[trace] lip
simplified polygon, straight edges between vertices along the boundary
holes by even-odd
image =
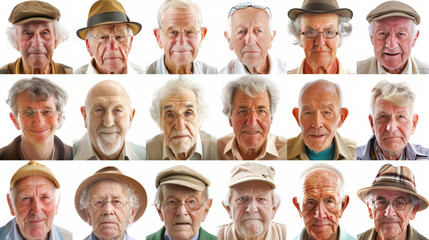
[[[313,135],[309,135],[310,137],[316,139],[320,139],[326,136],[326,134],[317,134],[319,135],[314,134]]]
[[[174,139],[186,138],[189,136],[187,135],[179,135],[171,137]]]
[[[382,54],[389,56],[397,56],[401,54],[402,53],[397,52],[399,53],[389,53],[385,52]]]
[[[43,129],[41,130],[29,130],[32,132],[36,134],[42,134],[48,131],[48,129]]]
[[[44,222],[43,218],[42,220],[34,220],[28,222],[31,224],[39,224]]]

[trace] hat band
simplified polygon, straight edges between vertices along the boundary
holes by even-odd
[[[87,26],[90,27],[104,23],[109,22],[129,22],[129,20],[128,16],[120,12],[104,12],[95,15],[89,18],[87,22]]]
[[[380,186],[387,187],[394,187],[399,189],[397,190],[401,189],[409,191],[416,193],[417,193],[416,189],[408,185],[403,183],[403,182],[383,180],[384,181],[378,181],[372,184],[372,187]]]
[[[302,7],[303,10],[312,11],[316,11],[320,12],[331,11],[340,10],[334,6],[328,4],[322,3],[311,3]]]

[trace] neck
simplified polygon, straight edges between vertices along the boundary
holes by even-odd
[[[252,74],[267,74],[269,73],[270,65],[268,58],[268,54],[267,57],[264,62],[264,63],[258,66],[250,67],[249,67],[245,65],[246,69]]]
[[[170,74],[193,74],[193,66],[192,62],[188,64],[184,65],[177,65],[164,59],[166,68]]]
[[[337,59],[335,57],[334,61],[331,62],[324,66],[313,66],[309,64],[307,60],[305,61],[304,70],[304,74],[338,74],[338,72],[339,72]]]
[[[262,235],[254,237],[247,237],[243,236],[239,233],[237,231],[238,240],[264,240],[266,236],[266,233]]]
[[[391,74],[401,74],[405,68],[407,64],[407,63],[402,66],[396,69],[388,69],[383,66],[382,66],[385,71]]]
[[[397,153],[393,152],[387,152],[382,150],[383,155],[386,160],[399,160],[401,156],[402,152],[402,151]]]
[[[54,146],[54,142],[53,138],[47,142],[42,144],[36,144],[28,142],[24,137],[22,137],[21,144],[21,149],[23,154],[27,159],[28,160],[50,160],[53,156]]]
[[[23,62],[23,73],[26,74],[49,74],[51,73],[51,69],[50,64],[49,62],[46,66],[39,68],[32,68],[28,66],[26,66]]]
[[[376,240],[406,240],[407,238],[407,233],[408,229],[407,227],[407,231],[403,232],[401,235],[397,235],[397,236],[391,238],[387,238],[379,234],[377,234]]]
[[[260,154],[262,150],[262,146],[258,148],[252,148],[250,149],[243,146],[238,145],[239,150],[240,154],[244,161],[245,160],[256,160],[256,159]]]
[[[335,240],[339,239],[339,232],[337,228],[337,231],[329,236],[329,237],[324,240]],[[305,240],[317,240],[314,236],[310,234],[309,235],[307,231],[306,230],[304,237]]]
[[[193,153],[196,146],[195,144],[193,148],[192,148],[188,151],[187,152],[175,153],[172,151],[172,152],[174,155],[176,160],[187,160],[191,155],[191,153]]]

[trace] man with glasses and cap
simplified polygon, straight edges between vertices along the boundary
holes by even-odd
[[[352,10],[345,8],[339,8],[338,4],[336,0],[304,0],[301,8],[294,8],[288,11],[288,15],[291,20],[289,27],[289,31],[295,38],[294,44],[300,45],[303,49],[305,54],[305,58],[302,63],[298,68],[288,71],[288,74],[347,74],[352,72],[344,68],[336,55],[337,50],[341,45],[344,38],[351,34],[352,28],[349,22],[353,15]]]
[[[7,195],[7,199],[10,211],[15,218],[9,222],[4,226],[0,228],[0,239],[11,240],[30,240],[34,239],[65,240],[72,240],[72,233],[53,224],[54,216],[58,213],[58,209],[60,200],[60,195],[59,191],[60,185],[53,173],[49,168],[35,161],[30,161],[15,172],[10,181],[10,191]]]
[[[374,49],[374,57],[357,62],[357,74],[429,74],[429,65],[411,56],[411,52],[419,36],[419,31],[417,26],[420,22],[420,15],[411,6],[399,1],[387,1],[379,5],[368,14],[366,18],[369,23],[369,36]]]
[[[60,25],[59,20],[61,15],[59,10],[50,4],[42,1],[23,1],[14,7],[9,17],[9,21],[13,26],[8,28],[7,33],[9,41],[15,49],[19,51],[21,55],[15,62],[7,64],[0,68],[0,74],[71,74],[73,69],[63,64],[55,63],[52,59],[54,51],[58,45],[68,39],[68,32]]]
[[[286,240],[286,226],[272,221],[280,205],[281,200],[279,195],[274,191],[276,187],[274,181],[275,171],[273,167],[269,167],[261,164],[251,162],[247,162],[235,166],[231,171],[229,183],[229,190],[222,203],[233,222],[218,227],[218,240],[249,240],[253,239],[266,240]]]
[[[209,196],[208,188],[210,185],[210,180],[198,172],[191,168],[183,165],[178,165],[164,170],[158,173],[155,182],[157,190],[155,197],[155,206],[160,217],[165,224],[160,230],[146,237],[146,240],[180,240],[184,239],[201,240],[216,240],[217,237],[205,231],[200,225],[206,218],[212,204],[212,200]]]
[[[395,167],[390,164],[385,164],[379,170],[371,186],[358,190],[357,194],[360,199],[367,205],[370,218],[374,220],[374,228],[362,233],[357,236],[358,240],[392,239],[397,240],[425,240],[427,238],[417,232],[408,222],[416,217],[417,212],[425,210],[428,206],[428,200],[417,193],[415,178],[413,173],[407,166],[401,166]]]
[[[260,3],[253,1],[247,1],[236,4],[232,7],[228,15],[228,30],[223,33],[229,45],[229,49],[235,52],[237,58],[229,62],[223,69],[218,72],[221,74],[286,74],[286,64],[270,55],[268,51],[271,47],[276,31],[272,29],[272,17],[270,9],[266,6]]]
[[[124,174],[117,168],[112,166],[108,166],[97,171],[91,176],[87,178],[81,183],[76,191],[75,198],[75,207],[79,216],[93,228],[93,232],[84,240],[112,239],[121,240],[135,240],[127,233],[126,229],[129,225],[137,221],[144,214],[147,204],[147,195],[143,186],[136,180]]]
[[[98,0],[91,6],[88,16],[87,27],[77,30],[77,35],[80,39],[85,40],[87,50],[91,57],[91,62],[75,70],[73,74],[140,74],[144,73],[144,69],[137,65],[128,61],[128,56],[132,47],[133,36],[137,35],[140,31],[142,27],[140,23],[130,21],[122,4],[116,0]]]
[[[157,42],[160,49],[163,49],[164,53],[160,58],[147,67],[146,74],[217,74],[217,69],[205,63],[196,60],[200,48],[207,32],[207,28],[203,26],[203,20],[201,11],[198,5],[191,0],[164,0],[158,11],[158,27],[153,30]]]

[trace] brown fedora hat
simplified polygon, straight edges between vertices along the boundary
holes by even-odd
[[[132,29],[133,35],[137,35],[140,31],[142,27],[140,23],[130,21],[122,4],[116,0],[97,0],[92,6],[89,11],[87,23],[87,27],[79,29],[76,33],[79,38],[85,40],[87,32],[91,27],[108,24],[127,23]]]
[[[428,200],[422,196],[417,193],[416,188],[415,179],[413,173],[409,168],[405,166],[401,166],[395,167],[390,164],[384,164],[379,170],[371,186],[358,190],[357,194],[360,199],[365,203],[365,198],[371,191],[376,190],[388,190],[404,192],[412,195],[416,197],[420,200],[420,205],[418,211],[422,211],[428,207]]]
[[[288,11],[288,15],[291,20],[295,20],[300,14],[305,13],[323,14],[328,13],[335,13],[339,15],[339,16],[346,17],[351,19],[353,17],[353,13],[350,9],[346,8],[339,8],[338,4],[336,0],[304,0],[303,5],[302,3],[302,8],[294,8]]]
[[[138,199],[139,207],[136,214],[134,218],[134,222],[138,220],[143,214],[147,206],[147,195],[145,190],[143,186],[136,180],[123,174],[118,168],[112,166],[108,166],[101,169],[97,171],[91,176],[87,178],[81,183],[76,191],[75,198],[75,206],[76,210],[81,218],[87,223],[87,217],[84,209],[80,209],[80,199],[84,190],[90,185],[98,181],[103,180],[109,180],[121,182],[125,183],[132,189],[133,189]]]

